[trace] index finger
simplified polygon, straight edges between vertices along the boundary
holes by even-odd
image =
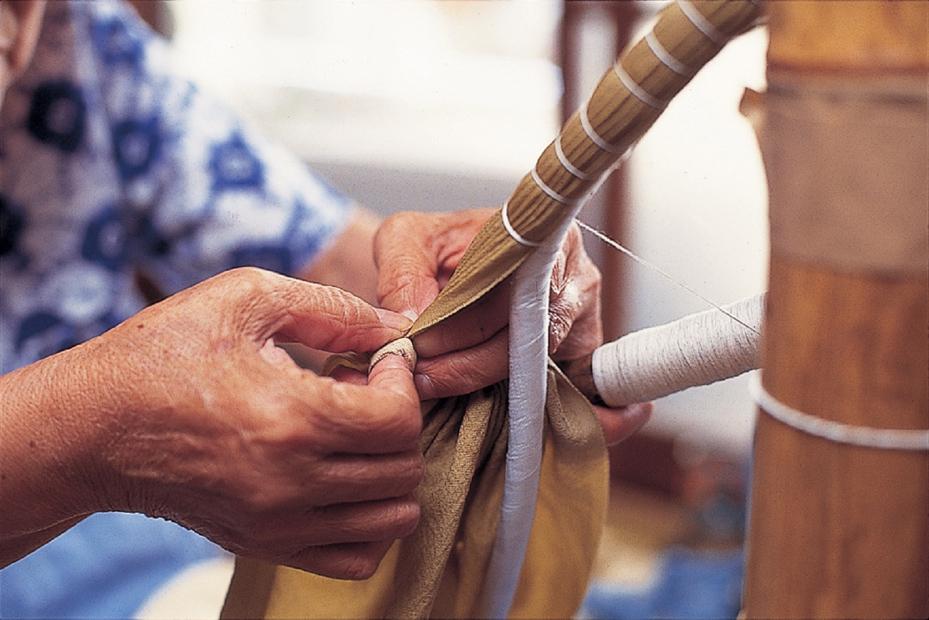
[[[403,216],[394,216],[383,223],[375,236],[374,257],[377,268],[377,289],[378,303],[383,307],[402,314],[412,319],[419,315],[439,293],[438,275],[440,266],[437,254],[432,245],[428,230],[424,231],[422,222],[417,226],[411,226]],[[406,219],[413,217],[410,213]]]

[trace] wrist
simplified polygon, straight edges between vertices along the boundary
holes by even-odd
[[[0,377],[0,392],[3,396],[0,467],[4,479],[0,489],[0,503],[5,506],[2,526],[4,538],[37,531],[76,517],[107,509],[107,503],[100,459],[110,425],[106,418],[112,414],[104,385],[100,385],[93,351],[97,348],[92,341]]]

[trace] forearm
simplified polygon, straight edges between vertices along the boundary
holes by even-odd
[[[94,462],[101,450],[102,435],[107,430],[102,415],[106,408],[102,404],[103,385],[95,385],[93,356],[98,345],[92,341],[0,377],[0,393],[3,405],[0,414],[0,507],[0,567],[16,560],[66,529],[85,515],[104,508]]]

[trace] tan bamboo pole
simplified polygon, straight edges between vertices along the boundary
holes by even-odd
[[[926,91],[929,60],[929,2],[801,2],[769,2],[768,91],[760,140],[768,172],[772,246],[763,361],[765,389],[779,401],[814,416],[858,426],[906,429],[929,428],[929,296],[927,234],[929,156]],[[929,618],[929,452],[863,448],[820,439],[785,425],[760,411],[756,435],[744,615],[753,618]]]

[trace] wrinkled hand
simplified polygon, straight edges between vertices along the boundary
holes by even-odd
[[[414,319],[431,303],[448,281],[473,237],[496,209],[476,209],[451,213],[399,213],[385,220],[375,238],[375,259],[378,269],[378,300],[382,306]],[[441,328],[429,330],[415,339],[419,360],[414,378],[420,397],[429,399],[471,392],[503,379],[508,373],[508,328],[510,286],[506,281],[483,298],[443,323]],[[600,311],[601,274],[585,252],[579,228],[572,225],[557,258],[551,281],[549,351],[555,360],[573,360],[589,354],[603,341]],[[649,403],[615,409],[594,406],[608,445],[619,443],[640,429],[649,419],[652,407]]]
[[[105,361],[108,388],[121,412],[101,453],[101,464],[93,477],[106,509],[133,511],[169,518],[197,531],[233,552],[340,578],[364,578],[372,574],[392,540],[412,533],[419,519],[419,507],[410,495],[420,480],[424,466],[417,446],[422,415],[410,372],[399,358],[390,355],[376,366],[365,385],[343,383],[299,369],[274,342],[293,341],[332,352],[372,350],[399,336],[409,322],[395,314],[375,309],[346,292],[253,269],[237,269],[211,279],[151,307],[96,340],[95,357]]]
[[[477,209],[459,212],[431,214],[406,212],[394,215],[383,223],[375,239],[375,259],[378,269],[378,300],[383,307],[414,318],[436,297],[458,264],[469,243],[482,225],[496,210]],[[467,393],[499,381],[507,375],[508,321],[510,287],[505,282],[468,308],[445,321],[440,328],[429,330],[415,339],[420,360],[414,380],[421,397],[427,399]],[[600,273],[585,252],[578,227],[572,226],[557,258],[551,282],[549,350],[555,360],[575,359],[591,352],[602,340],[600,313]]]

